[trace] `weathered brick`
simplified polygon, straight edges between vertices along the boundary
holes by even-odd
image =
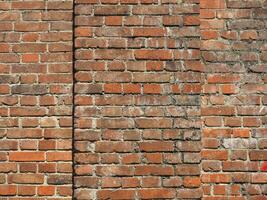
[[[138,60],[171,60],[172,58],[172,56],[171,51],[167,50],[136,50],[134,54],[135,54],[135,58]]]
[[[8,176],[8,181],[11,185],[13,183],[17,183],[34,184],[40,184],[44,182],[44,175],[40,174],[13,174]]]
[[[45,2],[37,2],[33,1],[29,1],[27,2],[12,2],[11,7],[12,9],[25,10],[33,10],[38,9],[38,10],[46,8],[45,7]]]
[[[53,185],[60,185],[71,184],[72,181],[71,176],[72,175],[50,175],[47,180],[47,183]]]
[[[49,93],[48,92],[47,86],[43,85],[16,85],[11,88],[11,92],[15,94],[33,94],[31,95],[35,94],[37,95]]]
[[[169,198],[173,198],[175,197],[175,193],[174,189],[140,189],[142,190],[138,191],[139,194],[142,199],[147,199],[160,198],[164,199]]]
[[[157,165],[159,166],[136,166],[135,169],[135,175],[143,175],[141,176],[148,175],[157,175],[166,176],[170,176],[174,175],[174,171],[173,167],[169,166],[163,166]]]
[[[138,15],[138,14],[145,15],[165,15],[169,13],[169,10],[167,6],[151,5],[146,5],[142,6],[136,6],[134,7],[132,13]]]
[[[136,122],[137,127],[142,128],[170,128],[172,124],[172,120],[170,119],[153,119],[145,118],[143,119],[137,119],[135,120]]]
[[[95,6],[94,10],[94,14],[95,16],[102,15],[116,15],[114,16],[121,15],[129,15],[130,11],[130,7],[128,6],[121,6],[123,5],[117,6],[117,5],[115,6],[110,5],[106,6]]]

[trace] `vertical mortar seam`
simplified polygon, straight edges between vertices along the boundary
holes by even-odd
[[[74,184],[75,166],[74,162],[75,148],[75,142],[74,138],[75,126],[75,0],[73,0],[72,11],[72,85],[72,124],[72,162],[72,199],[74,200],[74,194],[75,188]]]

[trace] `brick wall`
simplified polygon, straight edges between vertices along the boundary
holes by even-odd
[[[0,8],[0,107],[0,194],[1,200],[8,196],[13,199],[42,197],[44,199],[51,197],[55,199],[71,199],[72,191],[72,154],[71,150],[72,146],[72,42],[72,1],[0,1]]]
[[[200,62],[199,39],[199,6],[197,1],[186,0],[179,3],[167,0],[160,3],[152,1],[105,1],[101,3],[89,1],[76,1],[75,8],[75,59],[75,152],[75,183],[75,198],[80,199],[151,199],[160,198],[177,199],[190,198],[196,199],[201,197],[200,182],[200,152],[201,148],[200,137],[200,103],[201,81],[205,77],[199,72],[204,69]]]
[[[0,1],[0,189],[0,200],[17,199],[75,199],[79,200],[100,199],[148,199],[265,200],[267,195],[267,130],[266,125],[267,83],[267,60],[266,35],[267,0],[76,0]]]
[[[203,199],[207,200],[214,199],[248,199],[259,200],[266,199],[267,190],[266,185],[267,180],[266,167],[263,160],[267,160],[267,151],[266,153],[267,141],[266,117],[267,111],[266,106],[267,78],[266,74],[267,70],[266,60],[267,61],[266,41],[267,39],[266,28],[267,8],[267,1],[261,0],[237,1],[229,0],[225,1],[219,0],[201,0],[201,52],[206,71],[205,76],[205,83],[203,86],[203,96],[201,110],[201,114],[203,121],[202,137],[203,141],[202,158],[202,179],[204,195]]]

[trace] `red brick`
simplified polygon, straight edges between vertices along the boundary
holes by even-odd
[[[178,198],[198,198],[202,197],[202,190],[200,189],[182,189],[178,191]]]
[[[11,7],[13,8],[11,9],[27,10],[43,9],[45,8],[45,3],[43,2],[27,1],[29,2],[12,2]]]
[[[163,175],[170,176],[174,174],[174,172],[173,167],[169,166],[151,166],[147,165],[149,166],[136,166],[135,169],[135,175],[160,175],[165,176]]]
[[[136,121],[137,127],[142,128],[170,128],[172,123],[172,120],[170,119],[153,119],[146,118],[142,119],[136,119]]]
[[[200,19],[210,19],[215,18],[216,14],[216,10],[214,9],[200,9]],[[217,12],[219,12],[218,10]]]
[[[29,172],[36,173],[37,171],[37,164],[33,163],[21,163],[20,162],[19,167],[20,172],[24,172],[29,173]]]
[[[103,180],[101,187],[102,186],[104,188],[117,188],[121,186],[121,183],[120,178],[114,177],[108,177],[106,178],[101,179]]]
[[[14,163],[0,163],[0,172],[2,173],[6,172],[4,173],[12,172],[16,172],[17,170],[17,165]]]
[[[161,92],[161,87],[160,85],[152,84],[145,84],[143,90],[144,93],[147,94],[160,94]]]
[[[183,185],[186,187],[199,187],[201,185],[201,181],[199,177],[185,177],[183,181]]]
[[[9,157],[10,161],[18,161],[22,162],[21,161],[25,162],[30,161],[43,161],[45,160],[45,156],[44,152],[10,152],[10,153]]]
[[[267,179],[267,178],[266,174],[262,173],[257,173],[259,174],[252,174],[252,181],[250,182],[255,183],[266,183]]]
[[[183,21],[182,17],[178,16],[163,16],[163,24],[166,26],[173,26],[182,25]]]
[[[161,28],[137,28],[133,29],[133,36],[138,37],[154,37],[165,36],[166,34],[166,30],[165,30]]]
[[[141,142],[139,146],[139,147],[141,151],[149,152],[153,152],[168,151],[166,152],[170,151],[173,151],[174,149],[173,143],[171,142]]]
[[[135,188],[139,186],[140,184],[138,179],[136,178],[123,178],[122,181],[122,187],[125,188]]]
[[[201,31],[201,35],[203,39],[217,39],[218,37],[218,31],[212,30],[203,30],[205,31]]]
[[[169,178],[163,179],[163,186],[166,187],[178,187],[182,185],[182,181],[181,178],[177,177],[173,177]]]
[[[37,63],[39,59],[39,56],[36,54],[24,54],[22,57],[22,62],[29,63]]]
[[[92,36],[92,29],[87,27],[79,27],[75,28],[75,36],[78,37],[88,37]]]
[[[47,151],[46,156],[47,161],[68,161],[72,160],[72,156],[71,152],[48,152]]]
[[[177,165],[176,170],[176,175],[199,175],[200,173],[200,169],[198,165],[190,164],[180,164],[182,165]]]
[[[229,84],[227,85],[223,85],[221,86],[221,90],[223,94],[234,94],[238,92],[237,87],[236,89],[235,85]]]
[[[212,160],[227,160],[228,154],[229,153],[225,150],[205,150],[204,152],[204,149],[201,153],[203,159]]]
[[[221,107],[211,107],[203,108],[202,107],[201,112],[203,116],[216,115],[220,116],[223,115],[234,115],[235,113],[235,108],[233,107],[223,106],[219,106]]]
[[[211,1],[207,0],[201,0],[201,5],[200,3],[201,8],[217,9],[221,9],[225,8],[226,4],[225,6],[225,0],[215,0]]]
[[[44,182],[44,175],[38,174],[12,174],[8,176],[8,182],[11,183],[16,183],[33,184],[40,184]]]
[[[172,58],[171,52],[167,50],[136,50],[134,54],[135,54],[135,58],[138,60],[146,60],[144,59],[151,60],[171,60]]]
[[[122,85],[120,84],[115,84],[109,83],[111,84],[105,84],[104,87],[104,91],[107,93],[122,93]]]
[[[51,196],[55,194],[55,187],[53,186],[42,186],[38,187],[38,193],[37,191],[38,195],[43,196]]]
[[[136,15],[141,14],[141,15],[143,14],[147,15],[151,14],[156,15],[161,15],[168,14],[169,12],[168,7],[166,6],[151,5],[148,5],[144,6],[135,6],[133,10],[133,14],[138,14]]]
[[[16,195],[17,189],[18,188],[14,185],[1,185],[0,188],[0,194],[4,196],[9,196]]]
[[[123,89],[124,93],[140,93],[141,91],[141,85],[139,84],[123,84]]]
[[[189,26],[194,25],[199,25],[200,24],[200,20],[198,16],[186,16],[182,19],[184,20],[184,25],[191,25]]]
[[[263,150],[254,150],[256,151],[251,151],[249,154],[250,159],[253,160],[267,160],[267,152]]]
[[[147,199],[160,198],[164,199],[169,198],[174,198],[176,193],[174,189],[143,189],[137,192],[139,193],[139,194],[142,199]]]
[[[118,16],[107,16],[105,19],[105,24],[111,26],[121,26],[122,24],[122,17]]]
[[[133,199],[135,195],[135,190],[114,190],[116,191],[110,190],[101,190],[97,191],[97,198],[102,199],[110,198],[112,199],[116,198],[123,199]]]
[[[23,196],[32,196],[36,194],[36,187],[34,186],[19,186],[18,189],[18,195]]]

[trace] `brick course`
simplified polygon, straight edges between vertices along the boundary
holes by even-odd
[[[48,0],[32,1],[13,0],[0,2],[0,179],[0,199],[81,199],[149,199],[262,200],[266,199],[267,168],[266,133],[266,84],[267,80],[266,19],[267,0],[130,0]]]

